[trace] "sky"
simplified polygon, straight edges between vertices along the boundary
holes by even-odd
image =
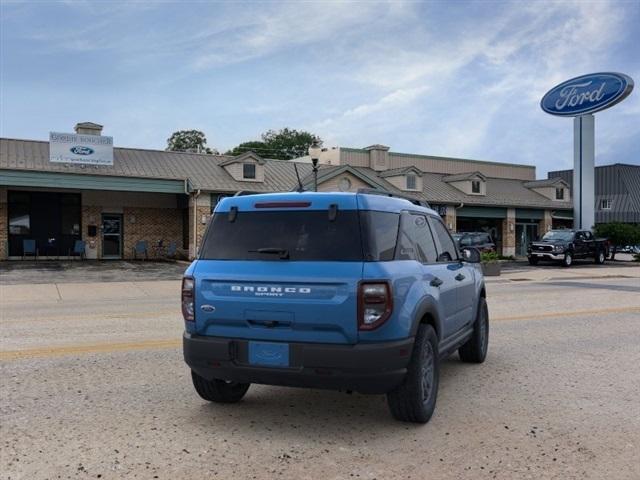
[[[573,120],[544,114],[538,103],[545,92],[562,81],[586,73],[605,71],[623,72],[640,82],[640,1],[529,1],[355,2],[327,1],[318,2],[92,1],[0,1],[0,137],[48,140],[49,131],[71,132],[76,122],[89,121],[104,125],[103,134],[113,136],[115,146],[163,149],[172,131],[195,128],[205,132],[209,145],[223,152],[244,141],[255,140],[266,130],[286,127],[310,131],[322,137],[325,146],[362,147],[377,143],[390,146],[392,151],[536,165],[539,179],[548,171],[573,167]],[[640,163],[640,86],[628,98],[614,107],[596,114],[596,164]]]

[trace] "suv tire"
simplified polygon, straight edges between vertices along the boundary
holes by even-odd
[[[485,298],[481,296],[472,336],[467,342],[458,349],[458,351],[461,361],[469,363],[483,363],[486,357],[488,348],[489,328],[489,319],[487,303]]]
[[[192,370],[191,374],[194,387],[199,396],[205,400],[218,403],[237,403],[243,398],[250,386],[250,383],[243,383],[229,382],[217,379],[208,380],[200,376]]]
[[[604,264],[606,259],[606,255],[604,251],[602,250],[601,250],[597,252],[595,256],[595,263],[600,265]]]
[[[528,263],[531,265],[537,265],[539,261],[539,259],[535,257],[528,257]]]
[[[567,252],[561,262],[562,266],[567,268],[571,266],[573,262],[573,257],[571,252]]]
[[[402,384],[387,394],[389,408],[394,418],[401,421],[419,423],[425,423],[429,421],[435,409],[439,380],[439,360],[437,335],[431,325],[421,324],[417,333],[406,377]]]

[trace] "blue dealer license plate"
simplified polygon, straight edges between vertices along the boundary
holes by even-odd
[[[255,365],[279,367],[289,367],[289,344],[283,343],[257,342],[251,341],[249,343],[248,361],[251,365]]]

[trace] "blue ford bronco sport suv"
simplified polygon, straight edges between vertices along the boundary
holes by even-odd
[[[435,211],[405,199],[380,194],[292,192],[224,198],[217,206],[204,238],[198,257],[186,271],[182,286],[182,310],[186,325],[183,340],[184,353],[197,393],[208,401],[229,403],[241,400],[251,383],[275,385],[334,389],[387,395],[390,412],[399,420],[424,423],[430,419],[435,407],[441,359],[457,350],[462,361],[482,363],[487,353],[489,324],[483,275],[478,267],[479,251],[470,248],[459,251],[442,221]]]

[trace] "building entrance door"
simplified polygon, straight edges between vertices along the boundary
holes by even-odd
[[[102,214],[102,258],[107,259],[118,259],[122,258],[122,214]]]
[[[538,224],[532,223],[527,224],[523,223],[516,223],[516,255],[521,257],[527,255],[527,249],[530,242],[537,240],[538,236]]]

